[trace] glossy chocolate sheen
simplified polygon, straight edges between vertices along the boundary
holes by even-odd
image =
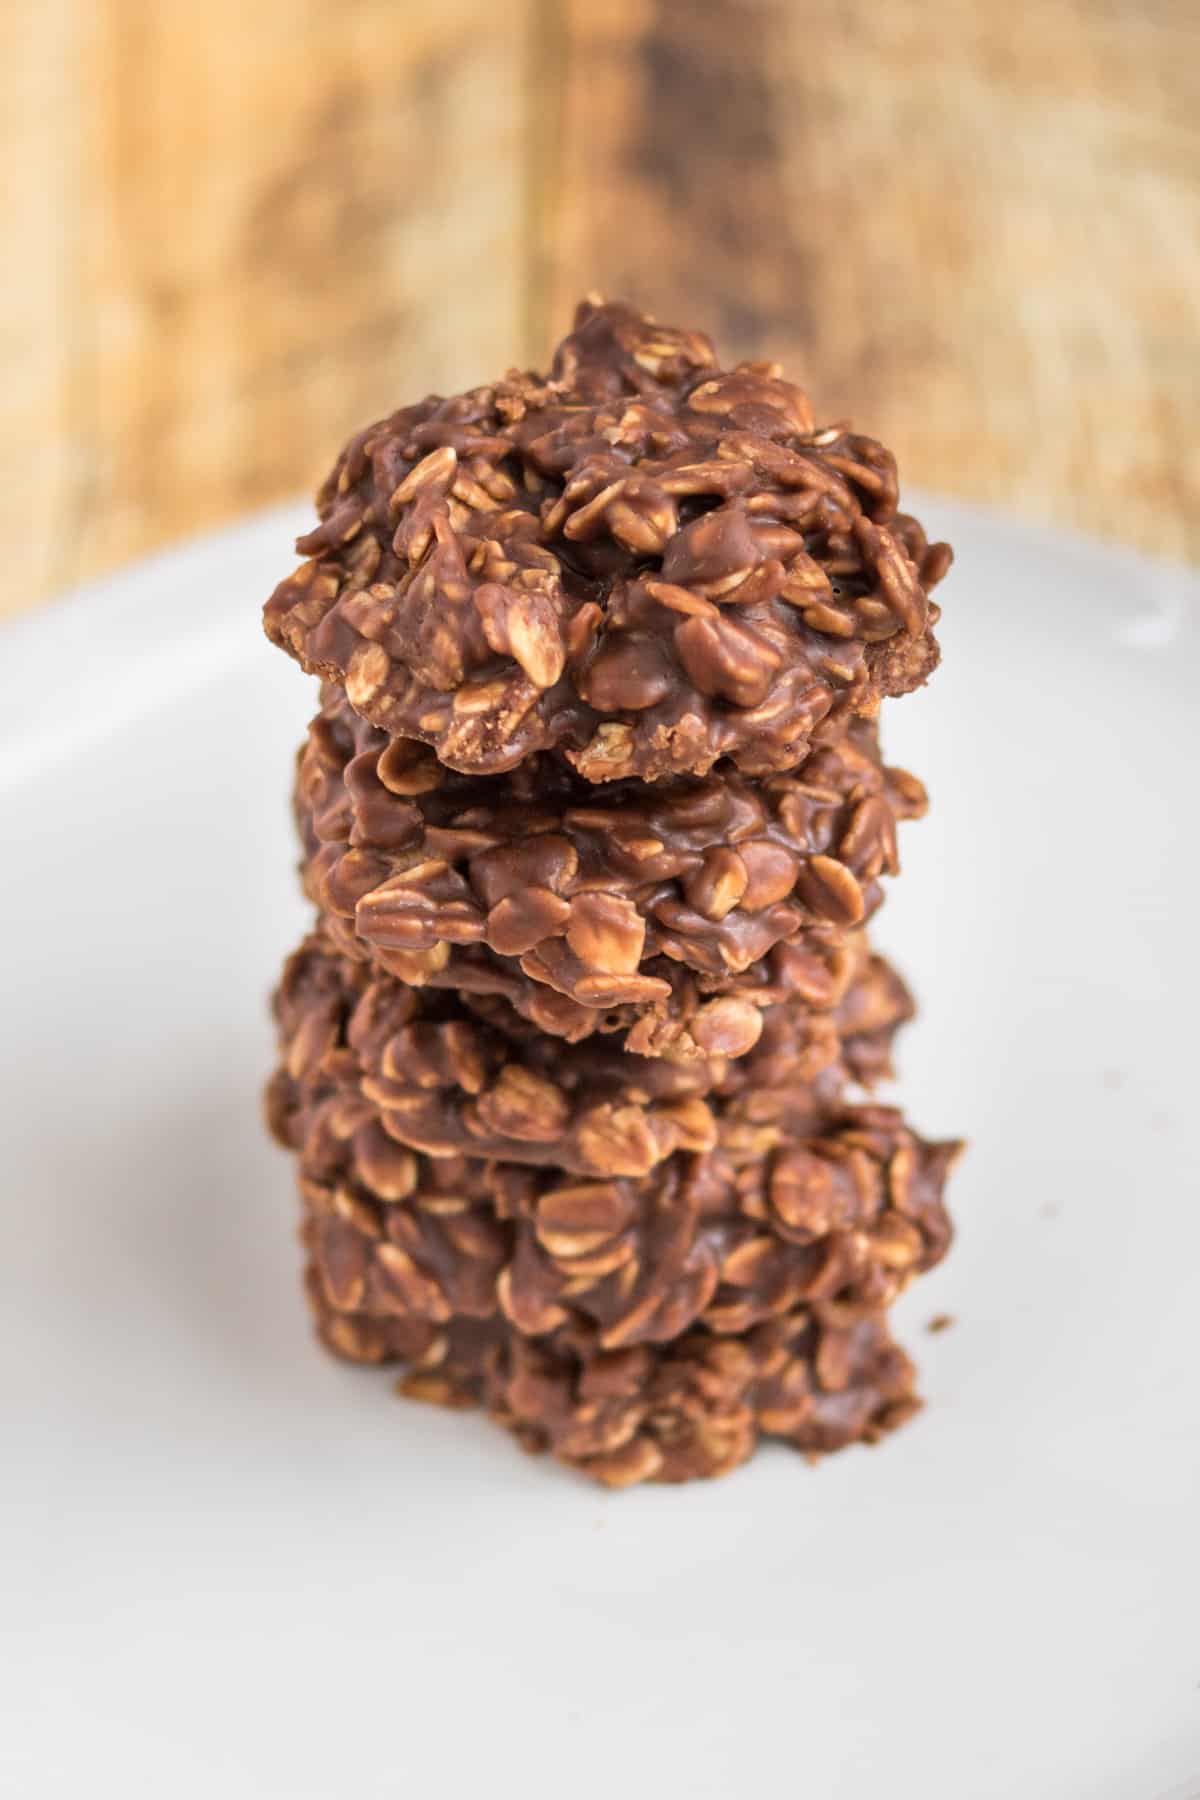
[[[889,1072],[891,1039],[913,1010],[906,989],[882,958],[869,959],[837,1010],[821,1015],[794,1001],[772,1010],[757,1046],[741,1060],[719,1055],[682,1064],[630,1054],[599,1038],[568,1048],[511,1015],[479,1016],[456,994],[419,990],[337,955],[327,941],[315,936],[289,959],[276,998],[283,1080],[297,1089],[287,1106],[307,1105],[366,1162],[393,1154],[380,1138],[439,1157],[458,1154],[561,1169],[584,1175],[644,1175],[677,1150],[722,1150],[739,1162],[756,1157],[820,1123],[850,1083],[869,1084]]]
[[[323,1341],[354,1361],[404,1363],[399,1390],[413,1399],[485,1409],[520,1440],[611,1486],[721,1475],[774,1436],[810,1455],[880,1437],[916,1411],[913,1368],[887,1333],[887,1308],[950,1244],[942,1190],[959,1146],[922,1140],[898,1111],[868,1098],[913,1007],[902,981],[870,948],[866,928],[897,865],[897,824],[924,812],[922,784],[881,761],[879,702],[919,686],[937,663],[932,590],[951,557],[899,509],[895,464],[885,448],[841,425],[818,429],[804,394],[766,364],[721,371],[705,336],[661,326],[628,307],[587,301],[546,376],[517,373],[461,396],[407,406],[352,438],[317,498],[321,522],[298,545],[307,560],[267,602],[266,632],[326,685],[297,762],[294,806],[317,928],[286,964],[275,1002],[281,1062],[267,1093],[270,1129],[296,1155],[310,1300]]]
[[[772,366],[746,363],[724,372],[704,335],[662,326],[624,305],[584,302],[546,377],[516,372],[454,399],[427,398],[367,427],[350,440],[317,497],[320,522],[296,547],[308,559],[276,588],[264,611],[267,634],[310,670],[340,685],[357,712],[392,736],[426,742],[449,768],[483,775],[512,769],[534,753],[553,750],[589,782],[707,773],[722,758],[748,776],[796,768],[816,742],[923,682],[938,661],[930,591],[951,560],[899,507],[895,460],[881,444],[841,427],[817,428],[806,396]]]
[[[715,1334],[738,1336],[769,1317],[818,1300],[848,1319],[890,1304],[915,1277],[940,1261],[952,1237],[941,1194],[958,1146],[919,1139],[893,1108],[831,1102],[801,1131],[753,1157],[731,1151],[677,1152],[644,1176],[581,1180],[557,1170],[463,1156],[428,1156],[371,1136],[357,1112],[347,1133],[332,1098],[281,1085],[274,1090],[272,1120],[281,1141],[298,1151],[304,1205],[317,1224],[309,1239],[331,1304],[338,1309],[445,1324],[457,1315],[485,1319],[500,1315],[532,1338],[551,1333],[572,1319],[590,1321],[603,1348],[670,1341],[698,1321]]]
[[[914,1411],[911,1367],[886,1336],[883,1313],[914,1276],[940,1261],[951,1239],[941,1191],[958,1146],[922,1141],[892,1107],[846,1102],[844,1066],[793,1086],[806,1055],[781,1008],[753,1056],[700,1071],[642,1061],[648,1090],[635,1097],[621,1087],[622,1067],[642,1060],[589,1044],[560,1073],[560,1093],[573,1105],[616,1092],[647,1120],[674,1105],[703,1104],[717,1129],[704,1151],[671,1150],[645,1174],[580,1177],[563,1169],[442,1148],[433,1154],[410,1145],[406,1118],[394,1129],[391,1086],[376,1090],[373,1069],[392,1052],[403,1085],[459,1092],[470,1054],[438,1037],[420,1049],[408,1038],[412,996],[343,964],[315,941],[290,960],[278,1007],[286,1061],[270,1090],[269,1117],[277,1137],[297,1154],[312,1302],[323,1338],[340,1353],[361,1361],[404,1360],[404,1394],[449,1405],[483,1404],[530,1448],[545,1449],[609,1485],[721,1474],[747,1457],[761,1435],[779,1436],[810,1452],[873,1439]],[[486,1043],[466,1085],[502,1085],[509,1062],[488,1069]],[[545,1121],[546,1109],[526,1094],[526,1120]]]
[[[424,746],[392,740],[357,718],[338,689],[329,689],[298,760],[295,801],[305,860],[305,887],[349,949],[351,935],[396,974],[420,985],[449,966],[450,947],[481,946],[516,979],[544,985],[586,1013],[622,1007],[652,1015],[671,999],[671,977],[655,970],[665,959],[706,978],[708,994],[733,993],[742,977],[783,941],[810,948],[863,923],[882,899],[880,877],[898,872],[896,823],[924,812],[925,792],[915,778],[880,764],[874,727],[861,723],[836,743],[815,749],[800,771],[752,783],[733,772],[656,784],[623,782],[592,789],[555,758],[533,757],[505,779],[466,777],[446,770]],[[723,1008],[725,1048],[738,1019],[751,1035],[757,1024],[748,1006]]]
[[[572,1180],[557,1172],[464,1157],[434,1158],[396,1146],[361,1154],[331,1120],[329,1106],[280,1083],[273,1092],[274,1129],[299,1155],[311,1297],[323,1337],[339,1353],[361,1361],[404,1360],[403,1394],[447,1405],[485,1404],[531,1448],[547,1448],[601,1481],[674,1480],[722,1473],[747,1457],[760,1435],[778,1436],[813,1452],[873,1438],[914,1411],[912,1370],[882,1328],[886,1309],[914,1276],[938,1262],[951,1239],[941,1191],[958,1146],[924,1143],[890,1107],[837,1105],[806,1135],[741,1164],[723,1152],[674,1155],[643,1179]],[[507,1387],[520,1374],[520,1401]]]

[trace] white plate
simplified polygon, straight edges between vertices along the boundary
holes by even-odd
[[[973,1140],[951,1194],[962,1236],[948,1264],[905,1298],[902,1334],[920,1357],[929,1412],[880,1450],[846,1452],[816,1469],[778,1449],[721,1483],[607,1495],[516,1449],[483,1420],[398,1403],[385,1374],[340,1366],[315,1349],[297,1292],[289,1166],[259,1129],[258,1090],[271,1058],[264,999],[279,957],[302,928],[286,800],[291,752],[313,702],[310,685],[260,638],[257,614],[302,513],[276,514],[136,569],[5,633],[0,802],[3,883],[3,1516],[0,1628],[12,1653],[0,1690],[0,1787],[17,1800],[99,1793],[255,1800],[495,1793],[537,1800],[804,1794],[816,1800],[1156,1800],[1200,1793],[1198,1194],[1196,1138],[1196,697],[1200,690],[1200,582],[1118,553],[940,506],[928,510],[960,552],[946,595],[945,665],[927,695],[890,707],[886,748],[930,780],[933,816],[905,834],[906,873],[885,910],[884,936],[917,984],[925,1012],[901,1045],[902,1096],[920,1126]],[[958,1323],[936,1337],[923,1329],[941,1311]]]

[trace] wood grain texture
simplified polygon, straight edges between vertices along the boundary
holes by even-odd
[[[430,0],[9,0],[0,10],[0,129],[7,278],[0,286],[0,522],[7,550],[0,611],[13,611],[148,549],[310,486],[348,430],[402,397],[465,383],[544,353],[586,287],[632,295],[666,318],[706,323],[726,351],[780,355],[807,379],[825,416],[851,414],[894,444],[911,481],[1091,528],[1162,552],[1200,556],[1200,12],[1190,0],[1044,0],[1019,12],[992,0]]]
[[[631,295],[666,319],[705,323],[731,351],[781,357],[808,383],[823,417],[851,416],[895,446],[908,480],[1179,555],[1200,556],[1200,14],[1188,0],[1046,0],[1016,11],[1002,0],[719,0],[568,0],[567,82],[554,269],[545,312],[558,322],[582,286]]]
[[[21,276],[2,301],[4,477],[0,521],[10,550],[0,603],[8,611],[161,543],[311,485],[351,428],[411,394],[481,379],[512,360],[524,328],[524,7],[455,0],[399,9],[388,0],[79,0],[7,0],[0,57],[17,106],[0,109],[0,156],[17,177],[9,237],[21,242]]]

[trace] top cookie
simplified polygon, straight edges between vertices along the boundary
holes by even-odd
[[[705,774],[723,757],[748,775],[791,769],[803,761],[814,739],[835,737],[854,715],[872,716],[881,698],[919,687],[938,661],[929,591],[949,566],[950,551],[899,510],[895,461],[884,447],[839,425],[817,430],[806,395],[770,365],[745,363],[723,372],[705,335],[661,326],[625,305],[584,301],[547,377],[517,372],[453,399],[429,398],[366,428],[350,440],[317,497],[321,523],[296,544],[309,560],[279,585],[265,607],[266,633],[310,671],[342,686],[356,711],[389,734],[428,743],[447,767],[468,773],[502,773],[536,751],[557,750],[589,781]]]

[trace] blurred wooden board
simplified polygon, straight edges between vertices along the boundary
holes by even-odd
[[[1200,556],[1200,12],[1193,0],[1046,0],[1017,9],[1001,0],[747,0],[731,5],[693,0],[567,0],[565,121],[547,319],[560,320],[581,285],[632,295],[666,318],[706,324],[729,349],[781,357],[810,388],[822,417],[851,416],[895,447],[908,480],[1178,555]]]
[[[585,288],[632,295],[663,317],[706,323],[726,352],[780,355],[808,383],[824,416],[851,415],[895,445],[910,481],[1085,527],[1168,554],[1200,554],[1200,10],[1189,0],[1045,0],[1018,13],[994,0],[505,0],[257,0],[9,0],[0,11],[0,130],[8,277],[0,286],[0,522],[8,548],[0,610],[14,610],[150,548],[311,485],[349,429],[398,400],[541,358]]]
[[[350,429],[412,394],[481,379],[512,360],[523,333],[525,171],[521,105],[525,8],[461,0],[397,7],[392,0],[202,0],[9,0],[0,11],[0,79],[13,104],[0,108],[0,155],[15,187],[7,241],[21,246],[0,304],[3,375],[0,521],[9,550],[0,606],[8,611],[159,544],[314,484]]]

